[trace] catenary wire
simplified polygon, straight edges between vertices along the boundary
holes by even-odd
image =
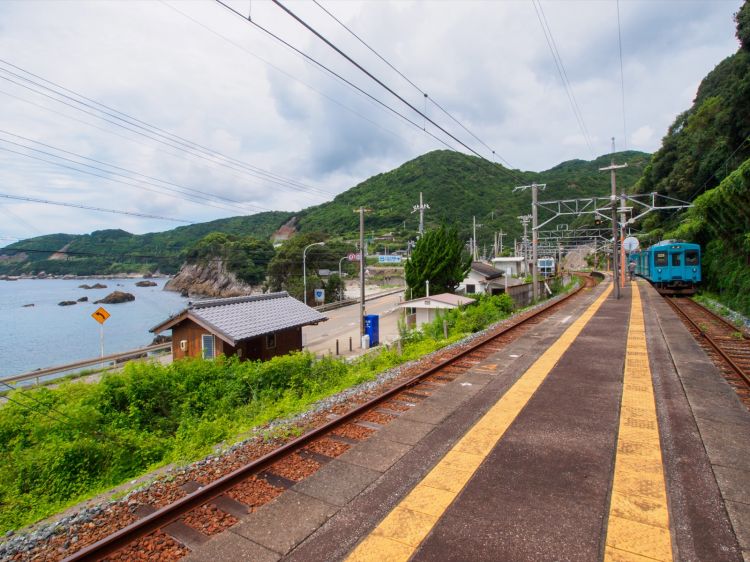
[[[589,133],[571,86],[565,68],[550,27],[546,19],[540,0],[532,0],[532,4],[534,8],[557,70],[579,127],[593,159],[594,155],[595,156]]]
[[[510,168],[514,168],[512,165],[464,125],[436,101],[378,52],[349,27],[321,4],[317,0],[313,0],[314,3],[377,57],[407,82],[447,116],[463,129],[476,140],[502,161]]]
[[[87,107],[98,106],[92,108],[107,115],[182,145],[192,150],[212,157],[219,158],[251,171],[267,176],[267,178],[272,179],[293,185],[328,196],[332,195],[327,191],[269,171],[228,156],[152,124],[146,122],[76,92],[13,64],[1,58],[0,62],[36,78],[58,89],[57,94]],[[2,70],[51,91],[55,90],[4,69]],[[60,91],[69,93],[90,103],[85,103]]]
[[[619,58],[620,66],[621,88],[621,98],[622,110],[624,149],[627,150],[627,138],[626,115],[625,97],[624,74],[623,65],[622,42],[620,10],[619,0],[616,0],[617,21],[618,29],[618,36]]]
[[[136,134],[199,158],[213,164],[237,171],[254,178],[318,197],[329,197],[333,194],[321,190],[317,193],[313,192],[308,188],[270,177],[263,176],[248,168],[248,165],[241,165],[234,162],[221,155],[217,156],[206,154],[202,151],[188,146],[184,143],[171,139],[165,135],[157,133],[119,117],[112,119],[103,116],[98,113],[109,114],[91,105],[72,98],[53,89],[0,67],[0,71],[17,77],[40,88],[45,89],[63,97],[71,99],[82,107],[58,98],[8,77],[0,75],[0,78],[42,96],[86,114]],[[88,112],[84,107],[93,110]]]
[[[1,198],[51,205],[62,206],[88,210],[140,217],[145,218],[149,218],[191,224],[195,222],[185,220],[157,215],[126,211],[89,206],[85,205],[48,200],[0,193]]]

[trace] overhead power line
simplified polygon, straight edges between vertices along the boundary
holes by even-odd
[[[580,130],[588,147],[592,157],[595,158],[592,142],[581,111],[576,99],[561,56],[558,49],[553,35],[542,6],[540,0],[532,0],[532,4],[534,8],[557,70]]]
[[[157,215],[126,211],[102,208],[83,205],[79,204],[54,201],[0,193],[0,197],[10,199],[37,203],[69,207],[118,214],[163,220],[192,224],[194,222],[190,221]]]
[[[625,99],[624,76],[623,64],[622,45],[621,23],[620,19],[619,0],[616,0],[618,35],[619,57],[620,66],[621,88],[622,115],[623,125],[623,140],[624,148],[627,149],[627,133],[626,120]]]
[[[67,88],[0,58],[0,62],[23,73],[22,74],[0,67],[0,71],[7,75],[0,78],[77,110],[103,120],[109,123],[212,163],[218,165],[239,171],[257,179],[299,191],[311,193],[323,197],[331,197],[332,193],[244,162],[221,153],[120,111]],[[17,80],[7,77],[12,76]],[[55,96],[44,92],[49,92]]]
[[[343,22],[316,0],[312,0],[315,4],[355,38],[370,51],[414,88],[428,100],[476,140],[506,164],[510,168],[515,168],[481,139],[465,126],[456,118],[423,90],[418,86],[383,56],[366,42],[356,33]]]
[[[421,117],[439,130],[444,134],[473,154],[483,160],[488,160],[460,139],[444,128],[392,89],[324,36],[313,27],[298,16],[287,7],[277,0],[271,1],[280,8],[301,25],[307,29],[337,53],[376,83]],[[492,162],[491,164],[504,172],[510,172],[503,167],[497,165],[497,163]],[[219,0],[215,0],[218,2],[224,4]],[[415,126],[420,127],[412,121]]]

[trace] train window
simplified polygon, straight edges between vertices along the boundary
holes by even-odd
[[[690,266],[691,265],[698,265],[699,259],[697,250],[686,250],[685,255],[685,264]]]
[[[654,262],[655,266],[666,266],[668,262],[667,257],[667,253],[662,251],[659,251],[654,253]]]
[[[673,253],[672,256],[672,266],[681,266],[681,260],[682,254],[680,253]]]

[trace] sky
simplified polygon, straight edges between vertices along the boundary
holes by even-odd
[[[60,232],[80,234],[113,227],[141,234],[214,219],[272,210],[294,211],[322,203],[378,173],[388,171],[428,151],[447,148],[473,153],[516,169],[542,171],[568,159],[589,159],[610,152],[612,136],[617,148],[655,152],[675,116],[690,107],[701,78],[738,48],[733,17],[741,0],[615,0],[375,1],[280,1],[284,6],[402,99],[397,98],[270,0],[208,0],[118,1],[0,1],[0,247],[21,239]]]

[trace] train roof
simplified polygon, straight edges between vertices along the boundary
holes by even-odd
[[[654,248],[670,246],[679,246],[685,248],[700,248],[699,244],[678,240],[664,240],[654,244],[649,248]]]

